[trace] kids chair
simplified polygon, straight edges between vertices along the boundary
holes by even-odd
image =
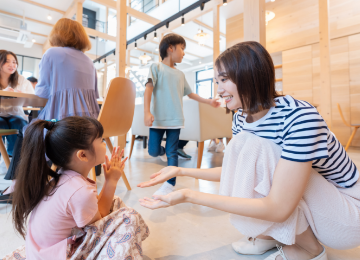
[[[133,119],[134,114],[136,90],[135,85],[131,80],[121,77],[117,77],[112,79],[110,83],[102,105],[98,119],[102,125],[104,129],[103,137],[105,140],[108,148],[111,153],[113,149],[113,146],[110,140],[110,137],[124,135],[128,132],[131,127]],[[131,190],[129,183],[125,174],[125,172],[122,177],[128,190]],[[95,168],[93,168],[90,174],[90,178],[96,182],[96,177]]]
[[[3,157],[6,167],[9,168],[10,162],[9,156],[6,150],[2,137],[7,135],[11,135],[18,134],[18,130],[16,129],[0,129],[0,140],[1,138],[0,145],[0,152]]]
[[[349,147],[357,131],[360,126],[360,124],[348,124],[345,119],[342,113],[342,111],[340,106],[337,102],[337,106],[342,120],[345,125],[349,127],[354,127],[354,129],[349,139],[345,148],[345,150],[346,152]]]

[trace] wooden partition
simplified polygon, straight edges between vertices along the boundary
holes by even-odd
[[[275,12],[275,18],[269,22],[266,28],[266,47],[270,54],[281,53],[282,63],[283,93],[292,95],[296,98],[305,100],[317,105],[321,104],[320,69],[319,28],[318,0],[277,0],[266,4],[266,9]],[[331,96],[332,124],[331,129],[344,146],[347,142],[351,133],[351,129],[345,126],[341,120],[336,104],[340,104],[346,120],[353,124],[360,124],[360,0],[329,0],[330,45],[331,79]],[[227,37],[227,48],[244,40],[243,21],[243,13],[227,19],[226,25]],[[352,145],[360,147],[360,131],[353,140]],[[317,109],[321,112],[321,105]],[[274,63],[279,64],[279,60]]]
[[[343,124],[337,106],[337,102],[341,106],[343,114],[347,122],[354,124],[360,124],[360,34],[344,37],[331,40],[330,45],[331,77],[331,88],[332,130],[343,145],[347,143],[351,133],[351,129]],[[320,104],[321,94],[320,85],[319,43],[284,51],[282,56],[283,60],[283,93],[291,95],[295,98],[305,100],[313,104]],[[355,136],[351,146],[360,146],[360,133]],[[321,104],[318,108],[321,115]]]

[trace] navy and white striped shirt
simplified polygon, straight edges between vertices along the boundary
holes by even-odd
[[[250,132],[258,136],[269,139],[282,147],[282,151],[281,158],[292,161],[303,162],[312,161],[312,167],[319,173],[334,185],[346,188],[352,187],[356,183],[359,178],[359,173],[355,165],[350,158],[343,147],[332,132],[328,128],[324,120],[315,108],[306,101],[297,100],[288,95],[275,99],[275,104],[264,117],[252,123],[246,123],[246,114],[242,115],[242,110],[239,110],[234,116],[232,130],[234,135],[243,131]]]

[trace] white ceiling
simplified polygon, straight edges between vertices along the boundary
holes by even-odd
[[[63,14],[54,11],[50,11],[41,7],[23,2],[20,0],[0,0],[0,10],[31,18],[48,23],[53,24],[63,16]],[[234,0],[226,6],[221,6],[220,11],[220,29],[222,33],[226,34],[226,19],[243,12],[243,0]],[[208,48],[199,46],[199,45],[188,40],[186,50],[185,61],[198,64],[199,56],[204,58],[212,55],[212,50]],[[193,39],[200,26],[193,22],[189,22],[184,25],[172,31],[188,38]],[[32,0],[34,1],[64,11],[68,9],[73,0]],[[46,35],[50,33],[52,27],[35,22],[27,21],[29,31]],[[154,50],[157,48],[157,43],[150,42],[145,45],[139,47],[152,53],[154,53],[153,58],[157,59],[158,52]],[[212,12],[210,12],[196,19],[212,27]],[[105,9],[102,5],[86,0],[83,7],[94,10]],[[202,28],[204,32],[209,33],[209,39],[205,45],[212,47],[213,43],[212,41],[213,35],[212,31],[205,28]],[[41,36],[33,35],[32,37],[39,43],[43,44],[46,40],[46,38]],[[131,51],[131,56],[137,57],[144,54],[143,52],[136,50]],[[226,41],[223,37],[220,43],[221,51],[225,50],[226,45]],[[140,60],[132,58],[130,63],[138,63]],[[182,1],[186,1],[186,5],[197,0],[180,0]],[[52,20],[46,19],[49,13],[53,18]],[[31,49],[29,49],[29,56],[31,56]],[[142,33],[140,32],[135,32],[135,35]],[[169,0],[169,3],[176,0]],[[102,53],[97,53],[97,55],[102,55]]]

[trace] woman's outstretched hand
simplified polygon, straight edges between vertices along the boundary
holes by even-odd
[[[179,175],[180,169],[180,168],[173,166],[169,166],[162,169],[158,172],[151,175],[150,178],[151,180],[144,182],[138,184],[137,186],[143,188],[153,186],[157,184],[162,183],[174,177],[176,177]]]
[[[122,159],[123,153],[124,155],[124,151],[123,148],[120,154],[120,147],[114,147],[112,153],[112,155],[110,161],[107,155],[105,155],[105,164],[103,164],[104,173],[105,177],[105,180],[109,181],[111,180],[116,182],[120,179],[124,169],[126,160],[129,158],[127,156],[123,161]]]
[[[166,195],[155,195],[153,199],[145,197],[146,198],[140,199],[139,198],[140,205],[147,208],[152,209],[164,208],[186,202],[187,195],[190,190],[188,189],[182,189],[170,193]]]

